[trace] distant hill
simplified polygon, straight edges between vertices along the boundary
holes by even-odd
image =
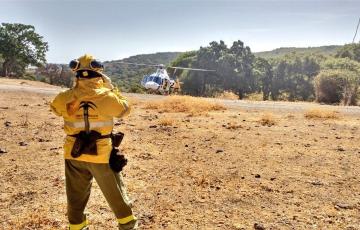
[[[305,54],[313,54],[333,55],[343,46],[337,45],[333,45],[329,46],[311,47],[306,48],[288,47],[278,48],[271,51],[267,51],[259,52],[254,53],[256,57],[271,58],[281,57],[293,52]]]
[[[130,65],[119,63],[119,61],[136,63],[153,64],[162,64],[167,65],[171,63],[177,56],[181,54],[181,52],[159,52],[161,53],[148,54],[144,54],[132,56],[124,59],[104,62],[105,69],[105,73],[111,77],[113,81],[118,84],[123,91],[142,92],[143,89],[141,88],[139,83],[144,75],[154,72],[157,69],[153,67],[142,66]]]

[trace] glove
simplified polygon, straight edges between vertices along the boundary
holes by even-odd
[[[78,110],[80,105],[80,100],[79,100],[74,96],[73,100],[70,102],[66,104],[66,107],[67,113],[69,116],[73,116]]]
[[[110,167],[114,172],[118,173],[122,171],[123,167],[127,164],[127,160],[124,155],[121,154],[118,148],[113,148],[110,155],[109,162]]]

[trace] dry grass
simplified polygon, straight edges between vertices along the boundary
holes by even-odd
[[[154,109],[160,112],[167,112],[184,113],[188,113],[191,115],[200,115],[212,111],[226,110],[225,106],[218,103],[211,102],[205,99],[188,96],[169,96],[162,100],[149,102],[145,105],[144,109]]]
[[[270,126],[268,127],[275,125],[277,122],[274,116],[270,113],[266,113],[265,115],[264,113],[259,121],[260,124],[264,126]]]
[[[24,119],[21,123],[20,125],[23,127],[28,127],[29,125],[28,114],[25,114],[25,118]]]
[[[174,125],[175,121],[175,120],[169,117],[163,117],[165,118],[160,118],[158,122],[159,125],[164,126],[170,126]]]
[[[255,101],[263,101],[263,95],[260,93],[254,93],[250,94],[246,96],[246,100]]]
[[[243,128],[243,126],[234,122],[230,122],[226,125],[223,126],[226,127],[228,129],[234,130]]]
[[[16,225],[16,229],[30,230],[31,229],[59,229],[61,228],[61,224],[60,220],[50,219],[46,217],[46,213],[42,212],[39,213],[35,212],[34,213],[30,213],[30,215],[26,217],[22,220],[15,224]]]
[[[304,115],[306,119],[339,119],[340,117],[339,112],[333,110],[325,109],[311,109],[307,111],[306,111]]]
[[[130,98],[127,98],[130,104],[130,105],[135,106],[140,104],[140,100],[138,98],[132,97],[128,97]]]
[[[225,91],[221,93],[220,93],[214,96],[217,98],[224,99],[235,100],[239,99],[238,95],[237,95],[234,93],[230,91]]]
[[[293,114],[287,114],[285,117],[288,119],[294,119],[295,117],[295,115]]]

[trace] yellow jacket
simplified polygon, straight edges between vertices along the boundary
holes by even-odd
[[[83,116],[83,109],[79,107],[81,101],[89,101],[95,104],[96,107],[89,108],[89,116],[90,130],[95,130],[103,135],[107,135],[111,133],[113,128],[113,118],[125,116],[130,112],[130,108],[126,99],[120,95],[118,91],[111,90],[105,87],[102,78],[94,78],[92,79],[78,79],[75,87],[64,92],[59,93],[52,102],[50,106],[52,111],[57,115],[63,117],[64,121],[64,130],[67,135],[65,139],[64,150],[64,155],[65,159],[72,159],[95,163],[108,163],[112,146],[110,138],[100,139],[97,140],[97,155],[82,154],[79,158],[72,158],[71,151],[76,138],[68,135],[73,135],[85,130],[85,124]]]

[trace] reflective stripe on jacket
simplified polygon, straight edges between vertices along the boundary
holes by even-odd
[[[111,133],[113,128],[113,117],[121,117],[128,114],[130,112],[130,108],[126,99],[120,95],[118,91],[113,91],[104,87],[103,82],[101,78],[94,78],[92,79],[84,79],[78,80],[75,87],[64,92],[59,93],[52,102],[50,106],[53,112],[57,115],[63,117],[64,121],[64,130],[67,135],[73,135],[85,130],[85,125],[83,111],[84,111],[80,104],[82,102],[91,102],[91,107],[88,108],[89,126],[91,130],[95,130],[103,135],[107,135]],[[91,155],[83,154],[75,160],[97,163],[108,163],[109,157],[112,147],[110,138],[106,138],[97,140],[97,155]],[[65,137],[64,152],[65,159],[75,159],[71,157],[71,150],[75,141],[75,137],[67,136]]]

